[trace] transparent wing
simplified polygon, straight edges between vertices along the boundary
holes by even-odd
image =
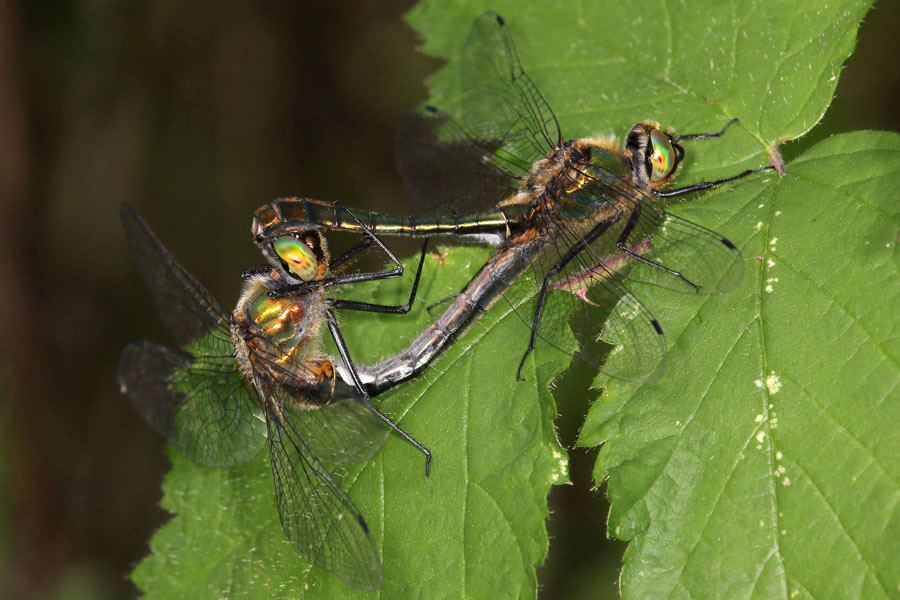
[[[311,444],[313,440],[320,443],[322,438],[301,429],[314,423],[302,418],[295,422],[298,412],[290,409],[285,410],[282,401],[290,403],[297,390],[285,388],[273,381],[257,381],[257,389],[265,396],[270,454],[278,509],[283,529],[287,537],[311,563],[334,574],[351,585],[367,590],[379,589],[381,582],[381,563],[375,544],[364,518],[343,489],[327,469]]]
[[[609,231],[601,233],[597,239],[565,262],[565,258],[585,240],[583,233],[554,222],[548,224],[554,233],[549,236],[553,241],[531,260],[537,286],[546,279],[548,290],[537,331],[540,336],[557,347],[568,324],[580,346],[575,356],[609,375],[629,381],[654,382],[660,378],[665,369],[667,347],[661,326],[649,310],[622,283],[623,272],[628,263],[621,255],[605,251],[608,245],[614,246],[614,238],[610,240]],[[617,223],[615,218],[596,226],[613,228]]]
[[[355,396],[346,395],[332,399],[330,403],[317,410],[297,410],[293,408],[285,408],[291,420],[303,433],[307,441],[322,461],[330,465],[354,463],[368,461],[382,450],[390,429]]]
[[[134,408],[157,432],[166,437],[176,450],[198,464],[214,467],[230,467],[248,460],[257,454],[264,443],[265,427],[251,386],[240,373],[232,355],[218,353],[214,344],[201,354],[201,344],[195,345],[195,355],[173,351],[163,346],[147,342],[135,342],[126,347],[121,354],[118,375],[120,386]]]
[[[547,280],[547,291],[537,325],[537,334],[552,345],[565,349],[567,324],[581,345],[575,355],[610,375],[631,381],[655,381],[664,371],[666,346],[660,325],[650,312],[621,282],[626,277],[683,292],[707,294],[721,293],[734,287],[741,279],[743,262],[740,253],[726,238],[712,231],[668,213],[658,207],[651,197],[616,175],[596,165],[585,165],[577,181],[570,181],[571,195],[560,198],[555,211],[538,213],[535,224],[541,249],[523,253],[530,263],[538,290]],[[509,293],[514,298],[531,292],[519,282]],[[559,213],[591,218],[562,220]],[[620,241],[632,254],[624,252],[619,246]]]
[[[299,361],[292,355],[286,354],[266,337],[251,330],[244,335],[255,377],[272,382],[274,398],[285,416],[298,430],[319,459],[328,464],[341,464],[368,461],[382,449],[388,433],[387,425],[365,406],[352,387],[342,382],[335,374],[332,362],[327,358],[316,358]]]
[[[169,334],[179,347],[184,348],[197,339],[211,334],[218,337],[223,346],[230,345],[229,316],[220,303],[192,276],[175,260],[134,208],[123,204],[120,215],[127,241],[140,276],[152,299],[153,303]]]
[[[662,210],[650,203],[643,203],[638,226],[629,238],[628,247],[647,248],[643,257],[678,273],[674,274],[652,266],[638,263],[631,277],[637,281],[648,283],[681,292],[703,294],[720,294],[730,291],[740,283],[743,273],[743,259],[739,251],[731,241],[716,232]]]
[[[250,385],[242,376],[236,362],[227,313],[213,296],[176,261],[133,208],[122,206],[121,219],[132,254],[142,280],[150,293],[157,311],[172,336],[183,349],[180,353],[155,344],[139,342],[127,346],[121,356],[118,373],[120,385],[139,414],[188,458],[205,466],[230,466],[247,460],[258,452],[263,442],[263,423]]]
[[[469,214],[492,210],[530,171],[534,162],[543,158],[562,141],[555,115],[521,66],[512,39],[503,19],[497,13],[487,12],[473,22],[460,59],[461,84],[462,90],[458,111],[462,117],[462,125],[453,120],[447,113],[426,104],[410,111],[398,127],[396,153],[398,167],[420,214]]]
[[[236,330],[240,332],[239,342],[246,351],[255,388],[265,411],[278,511],[285,534],[307,559],[353,585],[365,589],[378,589],[381,579],[380,560],[367,526],[361,514],[326,467],[326,463],[336,464],[367,460],[382,448],[387,434],[386,425],[364,406],[354,389],[344,384],[336,377],[331,359],[320,356],[308,342],[293,343],[285,350],[259,331],[255,323],[235,313]],[[300,322],[292,325],[315,335],[308,323]]]
[[[446,214],[471,214],[492,210],[514,188],[518,186],[518,178],[525,176],[531,165],[505,161],[495,153],[503,144],[498,140],[480,140],[467,133],[445,112],[429,105],[420,105],[408,112],[398,125],[395,152],[398,169],[413,200],[417,214],[423,215]]]
[[[516,157],[529,166],[546,155],[562,141],[557,120],[546,101],[522,68],[508,28],[500,14],[487,11],[473,22],[460,59],[462,124],[469,134],[477,139],[498,141],[501,145],[499,152]]]
[[[517,267],[505,271],[531,273],[507,287],[503,294],[529,328],[534,325],[534,304],[523,304],[525,298],[540,290],[546,278],[547,284],[537,323],[537,335],[552,346],[576,357],[606,374],[629,381],[657,381],[665,369],[666,345],[661,326],[649,311],[622,283],[617,273],[621,267],[613,261],[593,264],[588,251],[573,252],[581,237],[576,231],[556,229],[556,222],[547,220],[543,235],[536,236],[537,242],[526,252],[516,252]],[[573,347],[572,334],[577,345]]]
[[[707,294],[720,294],[735,288],[742,278],[743,268],[742,256],[733,243],[720,234],[663,210],[652,197],[596,164],[583,168],[588,181],[576,193],[576,198],[563,198],[561,202],[597,208],[602,205],[617,210],[622,214],[620,227],[612,227],[605,237],[604,241],[615,242],[620,239],[630,218],[635,226],[622,243],[650,263],[636,262],[630,279],[686,293]],[[602,262],[611,258],[619,252],[614,243],[603,245],[595,243],[592,247],[592,261]],[[562,229],[567,225],[559,221],[556,229]]]

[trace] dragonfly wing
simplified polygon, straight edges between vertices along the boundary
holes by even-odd
[[[151,296],[153,303],[169,334],[179,347],[185,348],[192,342],[210,334],[217,336],[225,343],[230,344],[229,316],[220,303],[191,275],[180,265],[163,245],[135,209],[123,204],[120,214],[127,241],[140,276]]]
[[[555,116],[538,90],[522,69],[511,37],[503,19],[495,13],[489,11],[474,21],[460,59],[462,93],[458,104],[449,108],[451,112],[461,115],[462,123],[455,121],[448,113],[428,105],[419,106],[408,113],[398,128],[396,150],[398,168],[412,196],[419,214],[471,214],[493,210],[530,172],[535,161],[542,159],[562,141]]]
[[[468,134],[447,113],[432,106],[424,105],[412,108],[398,125],[395,153],[398,169],[414,202],[417,213],[422,215],[471,214],[492,210],[518,183],[517,178],[528,173],[520,165],[499,160],[495,153],[501,144],[497,141],[476,139]]]
[[[649,249],[643,257],[680,274],[680,276],[646,264],[637,264],[631,276],[634,280],[659,286],[681,292],[703,294],[720,294],[730,291],[740,283],[743,273],[743,259],[741,253],[731,241],[716,232],[665,211],[652,204],[643,203],[640,220],[633,234],[629,237],[628,246],[640,248],[649,243]]]
[[[558,277],[552,278],[553,289],[548,294],[538,331],[539,335],[550,341],[563,329],[562,324],[567,323],[580,346],[575,356],[608,375],[629,381],[640,382],[657,382],[665,370],[667,348],[662,328],[651,312],[624,285],[613,269],[601,266],[587,264],[583,256],[579,256],[565,267]]]
[[[122,206],[121,220],[137,268],[159,314],[171,335],[183,349],[177,353],[161,346],[144,342],[132,343],[123,351],[119,366],[119,381],[130,402],[152,427],[167,437],[176,449],[197,463],[208,466],[230,466],[247,460],[258,452],[263,442],[263,425],[250,384],[242,376],[236,362],[228,315],[215,298],[174,259],[145,222],[132,207]]]
[[[540,290],[545,279],[547,287],[537,324],[537,335],[551,345],[578,358],[609,375],[629,381],[650,382],[658,380],[665,368],[666,344],[660,325],[649,311],[622,283],[615,263],[599,261],[589,245],[577,252],[585,233],[541,214],[535,246],[524,252],[518,252],[515,260],[521,263],[512,271],[529,272],[531,276],[521,278],[504,291],[504,295],[529,327],[534,325],[534,309],[523,311],[521,307],[525,298]],[[616,219],[611,219],[610,226],[616,225]],[[605,236],[600,236],[601,243],[606,243]]]
[[[136,342],[127,346],[121,354],[118,376],[122,390],[138,413],[159,433],[165,436],[178,451],[193,461],[204,466],[227,467],[242,463],[256,455],[264,443],[264,426],[252,388],[239,371],[231,355],[217,356],[212,353],[202,356],[192,356],[186,353],[173,351],[163,346],[147,342]]]
[[[293,407],[284,407],[291,419],[304,434],[311,447],[315,449],[317,455],[324,463],[332,465],[368,461],[381,451],[389,431],[388,426],[357,398],[350,395],[332,399],[330,403],[316,410],[298,410]]]
[[[686,293],[705,294],[720,294],[735,288],[742,278],[743,260],[735,245],[722,235],[690,221],[671,214],[661,208],[653,198],[609,171],[594,165],[585,170],[589,181],[577,192],[574,204],[593,207],[617,205],[624,216],[618,226],[613,228],[604,236],[608,243],[605,250],[599,250],[597,243],[592,245],[596,259],[605,260],[620,252],[613,243],[619,240],[626,222],[632,217],[637,220],[624,245],[654,264],[635,261],[630,279]]]
[[[267,401],[267,417],[269,444],[279,516],[286,536],[311,563],[332,573],[353,586],[367,590],[377,590],[381,584],[381,562],[368,526],[362,515],[349,497],[327,469],[298,424],[293,422],[294,411],[282,411],[279,398],[290,398],[289,392],[273,381],[267,386],[258,385],[258,389],[270,389],[271,394]]]
[[[543,96],[522,68],[507,25],[501,16],[493,12],[485,12],[473,22],[460,59],[462,123],[467,131],[477,139],[502,141],[500,151],[522,160],[528,167],[562,142],[556,118]]]
[[[382,449],[388,434],[388,426],[364,404],[353,388],[336,377],[331,359],[323,358],[301,361],[283,353],[278,346],[262,335],[253,335],[252,343],[247,344],[255,375],[277,383],[274,389],[281,409],[288,419],[303,436],[309,447],[314,449],[317,457],[327,464],[341,464],[368,461]]]

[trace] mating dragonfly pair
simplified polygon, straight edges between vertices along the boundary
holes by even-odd
[[[689,293],[718,294],[733,288],[742,277],[742,259],[736,247],[723,236],[666,212],[655,201],[703,190],[768,168],[748,170],[728,178],[665,191],[684,157],[682,141],[721,137],[733,121],[716,133],[677,136],[647,121],[634,126],[621,147],[614,139],[587,138],[564,142],[554,114],[522,68],[503,18],[488,12],[474,21],[460,60],[462,93],[455,114],[426,105],[413,110],[399,126],[397,145],[398,168],[423,216],[399,217],[351,211],[338,205],[303,199],[279,200],[256,210],[251,233],[271,266],[245,272],[244,291],[232,316],[176,262],[132,209],[123,209],[123,223],[142,277],[181,352],[143,342],[125,349],[120,368],[121,385],[142,416],[193,461],[209,466],[230,466],[255,456],[267,432],[279,513],[285,533],[307,559],[363,590],[381,587],[381,563],[365,520],[325,466],[370,459],[381,447],[390,427],[426,454],[426,473],[431,454],[372,405],[369,397],[421,372],[475,313],[504,297],[518,311],[526,297],[537,295],[531,313],[521,315],[531,332],[516,378],[539,338],[614,376],[633,381],[656,381],[665,369],[666,345],[661,325],[621,281],[633,267],[632,278]],[[372,366],[354,365],[331,309],[405,313],[414,300],[425,254],[426,239],[407,305],[385,306],[329,298],[324,291],[340,284],[399,276],[401,265],[378,237],[384,235],[431,236],[439,234],[493,240],[498,248],[440,316],[399,354]],[[341,273],[361,249],[376,244],[394,262],[395,269],[370,273]],[[322,233],[325,229],[360,232],[364,241],[357,247],[331,261]],[[340,360],[322,354],[319,342],[322,325],[326,324],[340,352]],[[567,344],[570,331],[581,345],[573,352]]]

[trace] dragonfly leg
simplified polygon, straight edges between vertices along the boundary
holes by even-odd
[[[729,177],[709,182],[702,181],[692,185],[667,191],[653,191],[654,195],[661,198],[672,198],[707,189],[748,176],[755,173],[767,170],[775,170],[771,164],[766,166],[754,169],[748,169],[739,174]]]
[[[389,271],[384,271],[348,274],[342,276],[330,277],[294,284],[281,285],[267,294],[270,299],[278,299],[288,297],[298,297],[323,289],[337,285],[366,281],[387,279],[402,275],[402,268]],[[392,310],[370,310],[370,312],[384,312],[407,313],[415,296],[427,247],[428,239],[423,244],[422,254],[413,286],[410,299],[404,310],[394,310],[401,307],[386,307]],[[338,307],[336,303],[345,303],[341,308],[354,309],[353,304],[377,307],[382,305],[362,303],[356,303],[349,301],[332,300],[333,306]],[[357,310],[367,310],[366,308],[354,308]]]
[[[615,245],[619,251],[636,260],[652,267],[657,268],[680,279],[699,292],[700,287],[685,277],[682,273],[668,268],[661,264],[646,258],[635,252],[632,248],[628,246],[628,239],[636,227],[640,217],[642,205],[638,204],[632,212]]]
[[[329,270],[334,270],[339,269],[347,262],[361,252],[371,247],[372,242],[371,238],[367,237],[357,245],[331,260],[329,264]]]
[[[326,282],[330,279],[319,279],[296,284],[282,285],[268,292],[269,299],[277,299],[304,296],[324,287]]]
[[[328,322],[328,326],[343,361],[353,381],[354,386],[360,394],[360,399],[370,411],[382,420],[392,429],[426,456],[426,464],[425,469],[426,477],[430,474],[431,452],[425,447],[404,431],[389,418],[372,405],[350,357],[349,353],[333,312],[326,308],[325,312]]]
[[[268,293],[269,298],[274,299],[304,295],[316,290],[325,289],[332,286],[358,282],[387,279],[401,276],[403,272],[403,267],[399,260],[366,226],[362,224],[353,212],[344,208],[353,217],[364,232],[369,236],[368,241],[363,242],[339,256],[330,264],[331,268],[339,266],[369,246],[373,240],[385,253],[396,266],[393,270],[375,272],[355,273],[320,279],[296,284],[284,285]],[[351,301],[339,301],[346,303],[341,308],[360,310],[372,312],[383,312],[405,314],[409,309],[415,296],[428,242],[427,237],[424,242],[418,270],[409,301],[405,307],[383,307],[379,305],[364,303],[355,303]],[[379,307],[389,309],[380,311]]]
[[[528,347],[525,352],[518,368],[516,378],[521,382],[521,372],[526,359],[533,350],[535,346],[539,322],[544,303],[551,279],[563,269],[576,255],[584,250],[613,224],[616,220],[607,220],[597,224],[582,238],[563,255],[548,271],[544,277],[539,292],[531,329],[531,333]]]
[[[430,316],[432,313],[432,309],[446,302],[456,298],[461,294],[458,292],[449,295],[427,306],[426,309]]]
[[[426,254],[428,239],[426,238],[422,248],[420,259],[407,304],[394,306],[388,305],[383,305],[347,300],[328,299],[329,305],[336,309],[342,309],[355,310],[367,312],[397,314],[404,314],[408,313],[414,301],[416,294]]]
[[[323,281],[322,288],[354,282],[386,279],[401,276],[403,272],[403,267],[399,260],[387,246],[367,227],[358,218],[350,209],[344,208],[345,211],[352,216],[363,232],[383,250],[390,260],[395,265],[394,269],[387,271],[372,272],[352,274],[334,277]],[[426,239],[423,249],[427,246],[428,240]]]
[[[703,133],[679,135],[677,136],[678,140],[693,139],[691,140],[700,139],[713,139],[722,137],[732,124],[740,123],[740,119],[732,118],[719,132],[713,133]]]
[[[387,246],[386,247],[377,236],[367,227],[362,223],[355,213],[344,206],[344,209],[356,222],[367,237],[370,242],[374,241],[395,265],[395,269],[386,273],[392,273],[396,272],[396,276],[402,275],[403,270],[403,266],[397,258]]]

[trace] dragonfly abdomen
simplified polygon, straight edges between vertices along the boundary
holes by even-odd
[[[357,367],[358,374],[371,391],[380,392],[421,372],[448,343],[452,336],[471,320],[476,311],[488,309],[498,298],[500,293],[515,281],[531,264],[527,257],[538,248],[546,243],[546,239],[534,235],[534,231],[526,230],[509,239],[492,255],[484,266],[458,295],[437,321],[424,330],[403,352],[370,367]],[[525,248],[525,255],[518,255],[518,248]]]
[[[515,206],[503,207],[493,211],[479,214],[419,217],[388,215],[365,211],[355,211],[351,214],[349,210],[338,204],[303,198],[288,198],[276,200],[259,208],[254,215],[252,234],[257,240],[273,238],[285,230],[292,230],[319,226],[341,231],[362,232],[361,224],[375,234],[429,237],[442,234],[459,235],[489,235],[505,238],[511,229],[515,229],[523,223],[527,216],[527,208]]]

